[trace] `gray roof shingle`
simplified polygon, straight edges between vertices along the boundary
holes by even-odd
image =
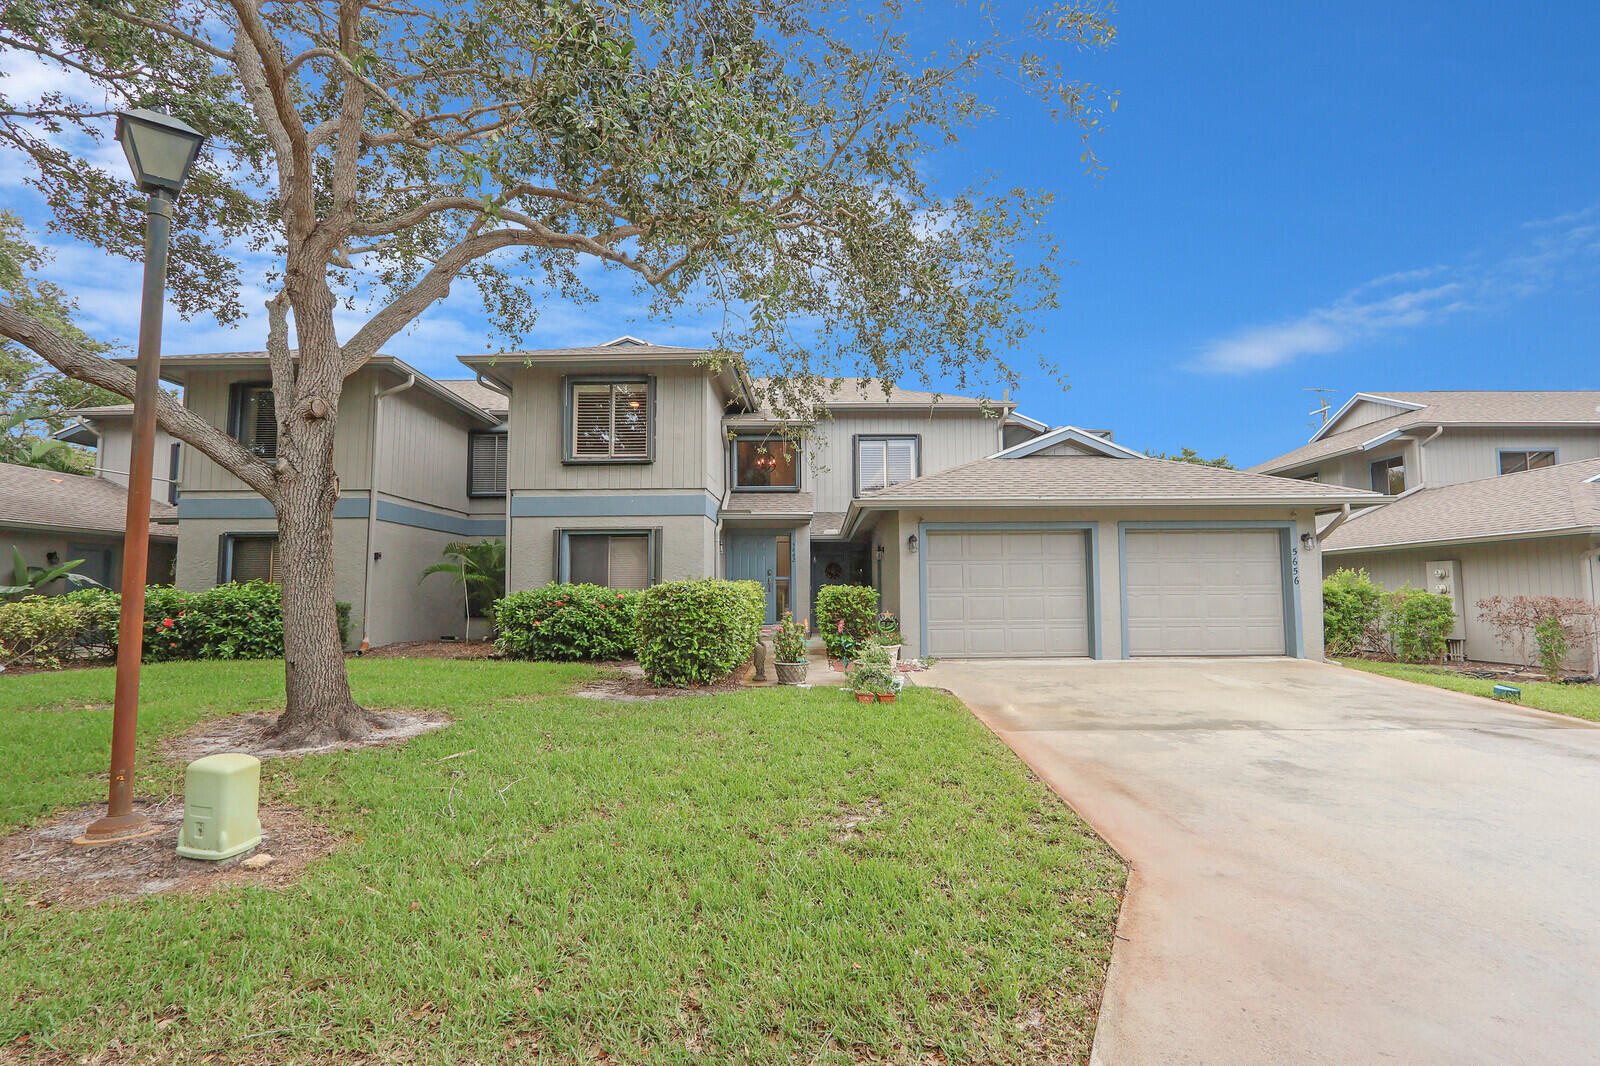
[[[437,384],[460,398],[484,411],[494,415],[503,416],[508,413],[509,404],[508,397],[494,390],[484,386],[474,379],[435,379]]]
[[[725,517],[804,514],[808,516],[812,513],[814,500],[813,494],[800,492],[735,492],[730,494],[720,513]]]
[[[1417,491],[1402,496],[1387,505],[1358,512],[1326,537],[1322,550],[1332,553],[1382,549],[1434,543],[1464,541],[1600,529],[1600,483],[1588,480],[1600,476],[1600,459],[1591,459]]]
[[[1600,426],[1600,391],[1428,391],[1370,392],[1362,395],[1383,397],[1424,406],[1346,430],[1333,433],[1249,469],[1254,473],[1275,473],[1293,469],[1325,458],[1358,450],[1364,442],[1392,432],[1444,425],[1504,425],[1587,424]]]
[[[43,527],[120,534],[125,530],[127,491],[122,486],[102,478],[68,474],[9,464],[0,464],[0,525]],[[154,499],[151,504],[152,538],[176,539],[177,508]]]

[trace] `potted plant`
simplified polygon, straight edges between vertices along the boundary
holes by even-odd
[[[898,686],[898,682],[888,649],[881,645],[871,644],[864,648],[848,675],[858,702],[893,702]]]
[[[806,649],[806,623],[796,621],[790,611],[786,611],[773,634],[773,644],[777,679],[780,684],[797,685],[804,682],[807,674]]]

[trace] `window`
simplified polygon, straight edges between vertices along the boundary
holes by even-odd
[[[469,457],[468,492],[470,496],[500,496],[506,493],[508,432],[474,432],[469,434]]]
[[[168,492],[168,503],[174,505],[178,503],[178,484],[181,458],[180,445],[177,441],[170,445]]]
[[[232,386],[230,409],[230,434],[262,459],[276,457],[277,429],[274,398],[270,385],[258,383],[245,383]]]
[[[1556,465],[1556,452],[1552,449],[1540,449],[1538,450],[1500,450],[1499,455],[1499,473],[1504,474],[1549,467]]]
[[[223,569],[222,581],[245,582],[257,580],[278,583],[280,576],[280,558],[278,548],[278,538],[274,535],[231,535],[224,538]]]
[[[558,579],[564,582],[593,584],[618,589],[643,589],[653,582],[653,534],[643,531],[630,533],[589,533],[561,532],[561,556]]]
[[[1371,464],[1371,487],[1373,491],[1393,495],[1397,495],[1406,489],[1406,470],[1403,456],[1395,456]]]
[[[793,442],[778,438],[740,437],[735,439],[733,449],[734,487],[741,490],[791,491],[798,488],[796,454]]]
[[[858,437],[856,444],[856,495],[877,490],[916,478],[920,471],[920,437]]]
[[[648,378],[606,381],[577,380],[568,383],[566,462],[648,462],[653,458],[652,391]]]
[[[1320,472],[1314,471],[1309,473],[1298,476],[1298,480],[1311,483],[1320,483]]]

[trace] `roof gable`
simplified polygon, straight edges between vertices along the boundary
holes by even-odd
[[[1149,459],[1141,453],[1079,427],[1066,425],[990,455],[990,459],[1020,459],[1054,449],[1057,445],[1070,444],[1080,453],[1110,458]]]
[[[1358,392],[1347,401],[1311,436],[1310,441],[1316,441],[1334,432],[1336,427],[1353,411],[1364,402],[1384,407],[1393,408],[1395,414],[1423,409],[1426,404],[1373,393]]]

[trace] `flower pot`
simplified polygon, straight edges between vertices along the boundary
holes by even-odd
[[[883,645],[889,652],[891,666],[898,664],[901,650],[904,645],[898,644]]]
[[[776,662],[774,665],[778,682],[785,685],[797,685],[803,683],[807,675],[808,663],[802,662]]]
[[[876,702],[875,694],[868,692],[855,692],[856,701],[863,704]]]
[[[881,693],[877,694],[877,702],[882,703],[892,703],[896,701],[897,694],[893,692]]]

